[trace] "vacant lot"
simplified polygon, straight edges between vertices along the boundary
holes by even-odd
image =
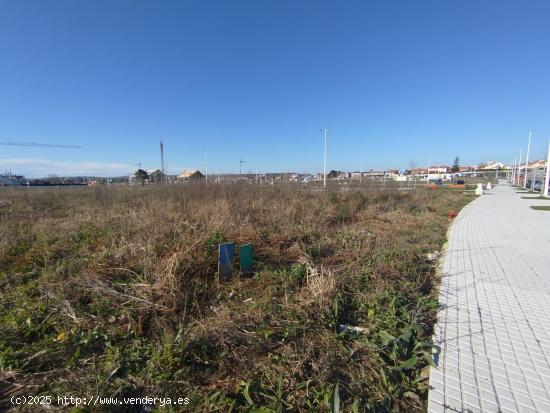
[[[311,191],[232,185],[197,185],[182,187],[112,187],[0,191],[0,396],[5,410],[12,395],[70,395],[190,397],[190,405],[173,411],[332,411],[339,402],[343,411],[422,411],[427,393],[426,369],[431,353],[430,337],[436,308],[434,263],[425,256],[440,249],[445,240],[449,212],[458,210],[472,198],[459,192],[439,190],[407,192]],[[219,283],[217,275],[217,245],[225,241],[255,244],[255,273]]]

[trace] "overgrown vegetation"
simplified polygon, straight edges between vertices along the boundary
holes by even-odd
[[[328,192],[231,185],[187,186],[178,187],[111,187],[0,191],[0,391],[5,407],[10,407],[8,397],[15,394],[190,397],[187,411],[328,412],[338,409],[355,412],[422,411],[426,405],[428,365],[432,348],[430,341],[436,308],[434,263],[424,257],[444,244],[449,212],[459,210],[470,198],[459,191]],[[217,282],[217,244],[224,241],[255,244],[255,274]]]

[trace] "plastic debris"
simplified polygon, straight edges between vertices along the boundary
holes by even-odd
[[[355,326],[344,325],[340,325],[339,328],[339,332],[347,334],[352,333],[368,333],[368,329],[366,328]]]

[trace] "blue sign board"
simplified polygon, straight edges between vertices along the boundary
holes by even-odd
[[[219,245],[219,253],[218,270],[218,274],[220,278],[231,278],[233,270],[234,252],[234,243],[224,243]]]

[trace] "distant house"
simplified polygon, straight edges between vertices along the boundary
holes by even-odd
[[[546,160],[534,160],[536,161],[529,162],[528,166],[529,168],[540,169],[545,169],[546,167]]]
[[[502,163],[497,161],[489,161],[478,165],[476,169],[481,170],[489,170],[502,169],[506,166]]]
[[[382,177],[385,175],[385,171],[377,170],[370,169],[369,172],[364,173],[364,176],[375,177]]]
[[[204,178],[204,176],[200,171],[195,169],[196,170],[185,170],[180,173],[176,179],[178,180],[176,181],[183,181],[196,180]]]
[[[422,167],[420,168],[411,168],[409,171],[411,175],[420,175],[427,174],[428,171],[427,168],[422,168]]]
[[[434,165],[429,167],[429,173],[447,173],[450,169],[448,166],[444,165]]]
[[[149,178],[149,182],[152,183],[159,183],[164,181],[165,179],[165,175],[161,170],[157,168],[158,169],[151,169],[146,171]]]

